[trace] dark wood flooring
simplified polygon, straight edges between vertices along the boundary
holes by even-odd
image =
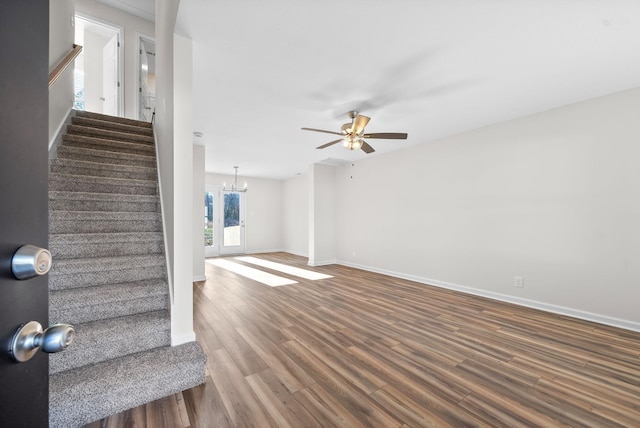
[[[333,275],[331,279],[313,281],[292,277],[300,283],[272,288],[206,263],[208,281],[194,284],[194,320],[197,337],[208,355],[206,384],[88,425],[92,427],[507,427],[640,427],[640,334],[337,265],[309,268],[305,258],[274,252],[259,257]]]

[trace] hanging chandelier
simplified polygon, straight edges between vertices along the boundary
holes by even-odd
[[[243,187],[241,188],[238,187],[238,166],[234,166],[235,172],[235,177],[234,182],[230,185],[228,186],[225,181],[225,183],[223,183],[223,191],[240,192],[246,192],[248,189],[248,185],[246,181],[245,182]]]

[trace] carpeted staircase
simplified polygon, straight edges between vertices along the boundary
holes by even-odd
[[[153,132],[149,123],[78,111],[73,113],[51,166],[49,181],[50,248],[54,261],[49,277],[51,324],[60,322],[72,324],[76,327],[76,340],[66,351],[50,355],[50,427],[75,427],[204,383],[205,355],[196,341],[171,348],[169,304]]]

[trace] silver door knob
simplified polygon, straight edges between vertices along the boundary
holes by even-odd
[[[17,362],[25,362],[32,358],[40,348],[43,352],[52,353],[59,352],[67,348],[73,341],[75,334],[74,326],[67,324],[55,324],[43,331],[41,324],[35,321],[31,321],[20,326],[13,335],[9,347],[9,354],[12,359]]]
[[[32,245],[25,245],[21,247],[14,253],[11,264],[13,275],[20,280],[28,279],[33,277],[47,274],[51,268],[52,262],[52,256],[48,250]]]

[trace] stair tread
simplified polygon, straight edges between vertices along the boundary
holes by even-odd
[[[84,154],[95,157],[104,158],[112,158],[131,159],[150,162],[153,161],[155,165],[155,154],[125,153],[118,151],[114,151],[89,147],[83,147],[71,145],[62,145],[57,148],[58,152],[58,159],[65,159],[65,153],[75,153]]]
[[[54,260],[49,276],[54,277],[60,275],[65,275],[84,272],[94,272],[120,270],[129,269],[133,267],[143,267],[164,265],[165,261],[164,255],[160,254],[152,254],[150,255],[135,255],[108,257],[84,258]]]
[[[128,202],[132,201],[137,202],[159,202],[159,195],[140,195],[128,194],[106,193],[82,192],[49,190],[49,200],[58,199],[86,200],[99,201],[119,201]]]
[[[56,234],[50,234],[49,241],[50,243],[71,243],[76,244],[100,242],[109,243],[134,242],[145,241],[163,241],[163,232],[117,232],[115,233],[78,233]]]
[[[91,148],[99,150],[103,150],[118,153],[124,153],[141,154],[147,156],[155,156],[155,148],[153,144],[127,141],[116,140],[101,138],[93,136],[78,134],[65,134],[63,137],[61,146],[66,147],[70,146],[75,147]]]
[[[149,220],[158,220],[161,214],[157,211],[133,211],[121,212],[99,211],[70,211],[56,210],[49,213],[49,220],[81,220],[85,221],[90,220],[101,220],[124,221]]]
[[[137,142],[140,144],[152,145],[154,143],[154,139],[152,135],[147,135],[135,134],[113,130],[81,125],[72,124],[67,126],[67,136],[76,135],[85,135],[97,138],[118,141],[132,141]]]
[[[93,112],[82,110],[74,110],[75,116],[80,117],[94,118],[99,120],[108,121],[119,123],[123,123],[128,124],[135,126],[147,128],[152,129],[152,124],[149,122],[126,118],[115,116],[107,115],[100,113]]]
[[[127,336],[137,336],[141,334],[149,334],[158,329],[170,330],[171,325],[168,311],[159,311],[149,312],[127,316],[83,323],[75,325],[76,335],[74,342],[74,350],[84,346],[88,347],[97,346],[108,341],[119,342],[124,342],[123,338]],[[64,354],[57,354],[62,357]],[[70,347],[68,351],[73,351]]]
[[[157,172],[155,167],[151,167],[128,165],[106,164],[99,162],[70,159],[54,159],[51,163],[52,166],[64,166],[80,168],[102,169],[109,170],[121,171],[138,172],[143,171],[153,173]]]
[[[79,426],[145,403],[161,398],[204,383],[205,377],[204,365],[207,356],[197,342],[190,342],[174,347],[168,346],[125,356],[69,371],[54,374],[50,378],[50,426]]]
[[[50,355],[50,373],[55,373],[96,363],[121,356],[144,351],[161,346],[170,345],[170,337],[171,323],[167,309],[149,312],[74,324],[75,336],[73,346],[61,353]]]
[[[106,183],[118,185],[127,185],[152,187],[157,186],[157,180],[146,180],[127,178],[117,178],[82,175],[75,175],[56,173],[49,173],[49,181],[74,181]]]
[[[67,309],[99,304],[104,304],[160,295],[168,295],[168,289],[165,279],[152,279],[148,280],[104,285],[71,289],[55,290],[51,290],[49,299],[50,309]]]
[[[149,136],[153,137],[153,131],[150,127],[135,125],[124,123],[118,121],[106,120],[102,118],[79,116],[73,116],[71,122],[74,124],[83,125],[102,129],[106,129]]]

